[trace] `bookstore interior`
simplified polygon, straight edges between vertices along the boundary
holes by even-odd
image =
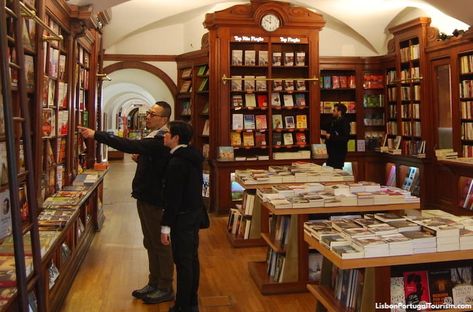
[[[105,131],[136,141],[146,136],[146,111],[159,99],[171,103],[174,119],[188,121],[195,131],[191,144],[205,155],[202,198],[212,216],[225,218],[227,240],[231,248],[265,248],[265,257],[248,263],[247,272],[262,295],[308,292],[313,300],[313,311],[433,310],[473,311],[473,61],[473,20],[468,1],[445,4],[442,0],[402,1],[392,7],[392,1],[282,1],[252,0],[237,3],[230,1],[180,1],[186,5],[151,4],[138,21],[128,17],[140,7],[136,1],[1,0],[0,195],[0,311],[59,311],[95,236],[99,234],[106,221],[104,178],[124,154],[80,135],[77,125]],[[344,103],[350,130],[344,169],[335,169],[325,165],[328,155],[325,142],[335,104]],[[387,8],[370,10],[382,2]]]

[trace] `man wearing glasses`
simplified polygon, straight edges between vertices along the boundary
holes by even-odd
[[[84,138],[93,138],[97,141],[124,152],[135,154],[131,157],[138,163],[132,185],[132,195],[137,201],[137,207],[144,238],[144,246],[147,250],[149,262],[149,283],[142,288],[132,292],[133,296],[140,299],[149,304],[171,301],[175,298],[172,288],[173,273],[174,269],[171,248],[161,243],[161,237],[160,228],[163,210],[162,183],[166,166],[170,156],[169,148],[163,145],[164,134],[168,132],[167,124],[171,114],[171,107],[167,102],[159,101],[146,112],[146,126],[151,132],[148,136],[140,140],[132,140],[115,136],[106,132],[93,130],[88,128],[78,127],[81,134]]]

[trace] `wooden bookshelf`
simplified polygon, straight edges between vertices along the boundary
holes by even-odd
[[[308,280],[308,258],[309,248],[307,244],[304,240],[304,234],[303,225],[308,219],[309,215],[318,214],[346,213],[353,212],[361,213],[366,212],[391,211],[399,211],[409,209],[420,209],[419,203],[414,203],[383,205],[356,206],[311,208],[297,209],[275,209],[270,203],[263,203],[261,211],[261,234],[270,248],[280,251],[278,246],[273,246],[270,231],[269,219],[270,215],[277,216],[289,215],[291,219],[288,243],[285,247],[284,251],[286,254],[285,265],[295,268],[297,268],[296,281],[276,283],[268,277],[266,261],[260,262],[249,263],[250,274],[261,292],[264,294],[285,293],[288,286],[307,284]],[[306,291],[305,287],[301,288],[296,288],[300,291]],[[293,287],[291,291],[296,291]]]
[[[330,311],[355,311],[342,305],[335,297],[333,289],[330,288],[331,265],[335,265],[340,269],[364,269],[364,276],[362,296],[356,300],[362,300],[361,311],[375,311],[375,302],[390,302],[390,292],[389,287],[379,287],[379,285],[390,285],[391,271],[391,267],[406,265],[410,265],[436,263],[469,261],[473,255],[473,250],[461,250],[445,252],[426,253],[409,255],[371,258],[347,259],[342,259],[333,252],[310,235],[304,232],[304,239],[307,244],[322,254],[324,258],[322,269],[322,279],[320,285],[307,285],[307,289],[313,294],[316,299],[317,307],[317,312],[321,306]],[[452,311],[450,310],[439,310],[442,311]]]
[[[209,64],[218,64],[210,67],[209,82],[211,123],[210,128],[210,159],[217,159],[219,146],[235,146],[234,152],[237,157],[266,157],[270,160],[245,161],[245,168],[258,167],[279,162],[277,155],[281,152],[293,152],[306,151],[310,153],[310,143],[318,143],[319,124],[311,121],[319,119],[316,106],[307,103],[318,103],[318,33],[325,23],[321,15],[289,3],[252,1],[248,4],[236,5],[227,9],[206,15],[204,25],[209,31]],[[226,213],[232,207],[227,197],[226,187],[222,187],[220,183],[228,183],[230,175],[223,162],[212,160],[211,203],[211,210]],[[273,119],[274,115],[280,115],[282,122],[290,121],[290,116],[306,115],[307,129],[290,131],[284,126],[273,132]],[[279,19],[285,21],[280,28],[272,32],[265,31],[260,24],[262,17],[269,13],[276,14]],[[248,125],[239,132],[233,122],[240,114],[243,119],[247,116]],[[263,116],[266,120],[266,129],[256,129],[256,116]],[[297,80],[304,81],[305,90],[292,88],[286,82],[293,83]],[[284,144],[273,142],[273,138],[286,135],[287,140]],[[272,93],[280,104],[286,97],[286,105],[271,105]],[[296,64],[297,53],[304,53],[304,63]],[[236,98],[241,98],[242,108],[237,110],[234,104]],[[241,144],[232,143],[232,135],[240,137]],[[296,95],[305,101],[305,105],[297,106]],[[303,136],[306,144],[296,145],[297,139]],[[258,106],[258,96],[266,97],[266,106],[261,99]],[[278,55],[282,61],[273,63],[273,57]],[[255,129],[249,124],[255,119]],[[293,55],[294,63],[287,62]],[[234,14],[235,10],[244,13]],[[289,135],[294,143],[290,144]],[[255,96],[256,104],[251,99]],[[246,145],[243,135],[247,137]],[[290,37],[295,40],[286,41]],[[234,88],[239,84],[242,88]],[[292,98],[293,105],[289,106]]]

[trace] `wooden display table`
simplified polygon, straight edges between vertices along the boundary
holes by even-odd
[[[249,262],[249,268],[250,274],[258,287],[262,294],[278,294],[294,292],[302,292],[307,290],[308,276],[308,259],[309,247],[304,238],[304,224],[312,214],[323,214],[344,213],[351,212],[364,213],[386,211],[399,211],[409,209],[420,209],[420,203],[391,204],[381,205],[325,207],[292,209],[276,209],[269,203],[262,203],[261,216],[260,220],[262,237],[270,248],[277,253],[281,252],[285,254],[285,272],[287,279],[281,282],[274,282],[268,277],[266,261]],[[277,216],[285,215],[290,216],[290,222],[288,243],[283,251],[278,244],[273,242],[269,229],[269,220],[270,214]],[[362,261],[358,261],[361,268],[365,260],[371,259],[362,259]]]
[[[363,285],[361,311],[375,311],[375,302],[382,303],[391,303],[389,284],[390,286],[391,270],[391,266],[422,264],[465,260],[470,262],[473,257],[473,250],[461,250],[445,252],[426,253],[407,255],[383,257],[351,259],[342,259],[324,245],[314,238],[306,233],[304,233],[304,239],[310,247],[315,249],[323,255],[322,273],[321,278],[320,285],[307,285],[307,289],[316,297],[316,310],[325,309],[329,311],[336,311],[354,311],[344,306],[335,298],[333,289],[330,288],[331,280],[332,265],[336,266],[340,269],[365,269]]]

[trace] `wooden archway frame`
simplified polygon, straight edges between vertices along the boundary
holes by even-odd
[[[165,72],[158,68],[152,65],[143,62],[137,61],[124,61],[122,62],[118,62],[104,67],[103,72],[106,74],[110,74],[116,71],[126,69],[137,69],[145,71],[150,73],[162,80],[169,90],[175,99],[178,92],[176,84],[173,81]]]

